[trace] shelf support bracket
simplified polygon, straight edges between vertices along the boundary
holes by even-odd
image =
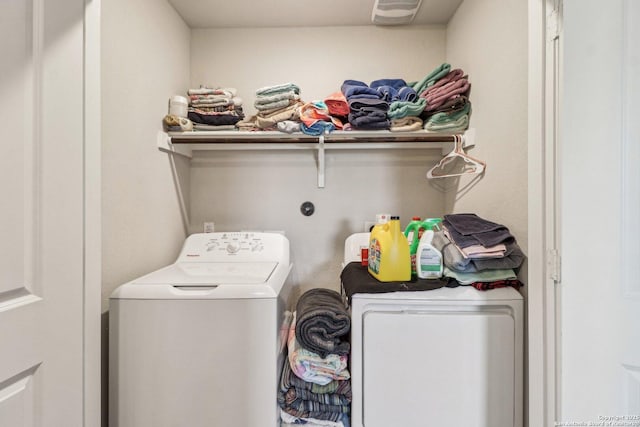
[[[476,146],[476,129],[474,128],[470,128],[465,131],[464,136],[464,148],[472,148]]]
[[[317,170],[318,176],[318,188],[325,188],[325,145],[324,134],[321,134],[318,139],[318,172]]]
[[[193,157],[192,150],[186,147],[179,147],[171,143],[171,139],[167,133],[159,130],[157,137],[157,145],[159,150],[166,153],[179,155],[190,159]]]

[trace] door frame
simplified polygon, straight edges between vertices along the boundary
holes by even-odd
[[[560,356],[559,333],[559,306],[557,284],[560,280],[559,201],[559,186],[556,162],[557,153],[562,64],[561,59],[562,0],[529,0],[529,67],[528,90],[528,251],[527,346],[527,418],[529,426],[553,426],[557,419],[560,406],[559,379]]]
[[[83,304],[84,308],[83,319],[83,349],[84,355],[83,378],[83,423],[85,427],[101,425],[101,265],[102,261],[101,240],[101,78],[100,70],[101,33],[100,18],[101,0],[83,0],[85,6],[84,19],[84,119],[83,123],[84,141],[84,251]]]

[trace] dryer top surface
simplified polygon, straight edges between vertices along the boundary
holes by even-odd
[[[479,302],[486,301],[517,301],[523,299],[522,295],[516,290],[510,287],[481,291],[469,286],[460,286],[453,288],[442,288],[425,291],[397,292],[379,293],[370,293],[354,294],[352,297],[353,303],[357,300],[395,301],[406,300],[435,301],[475,301]]]

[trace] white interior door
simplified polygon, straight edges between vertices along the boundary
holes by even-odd
[[[3,197],[0,220],[0,426],[15,427],[30,426],[67,427],[84,425],[83,405],[85,373],[84,307],[86,270],[85,231],[84,163],[86,154],[84,116],[84,1],[9,0],[0,2],[0,115],[2,119],[2,154],[0,158],[0,179]]]
[[[635,0],[614,0],[604,3],[598,0],[564,0],[563,97],[561,120],[560,184],[561,204],[562,276],[560,286],[561,327],[560,372],[560,421],[597,425],[640,425],[640,171],[640,108],[638,104],[640,97],[640,44],[640,3]]]

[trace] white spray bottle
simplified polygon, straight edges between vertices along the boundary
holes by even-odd
[[[440,278],[443,274],[443,264],[441,252],[432,245],[432,241],[434,236],[434,232],[432,228],[424,231],[419,243],[416,254],[416,273],[418,278],[429,279]]]

